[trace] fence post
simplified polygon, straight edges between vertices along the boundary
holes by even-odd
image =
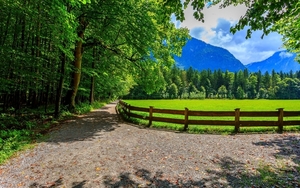
[[[240,128],[240,108],[236,108],[235,111],[235,132],[239,132]]]
[[[278,132],[281,133],[283,132],[283,112],[284,114],[283,109],[285,108],[279,108],[277,109],[279,113],[278,116]]]
[[[128,112],[128,119],[130,119],[130,106],[132,105],[128,104],[127,108]]]
[[[150,106],[149,111],[149,122],[148,126],[149,128],[152,124],[153,110],[153,106]]]
[[[186,131],[188,127],[188,108],[185,108],[184,117],[185,115],[184,124],[184,131]]]

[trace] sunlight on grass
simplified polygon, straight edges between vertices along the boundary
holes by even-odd
[[[231,100],[209,99],[204,100],[126,100],[124,101],[133,106],[144,107],[148,108],[149,106],[153,106],[154,108],[161,109],[183,110],[187,107],[189,110],[204,111],[231,111],[233,112],[236,108],[240,108],[240,111],[277,111],[278,108],[284,108],[284,111],[300,111],[300,100]],[[234,132],[234,125],[230,126],[217,126],[189,125],[188,132],[193,133],[217,133],[226,134]],[[252,132],[265,132],[272,133],[277,132],[278,127],[276,125],[272,127],[241,127],[239,131],[243,133]],[[183,125],[177,124],[157,122],[153,122],[151,127],[159,128],[163,128],[181,131],[183,129]],[[225,120],[234,121],[234,117],[203,117],[189,116],[189,120]],[[279,117],[241,117],[240,120],[263,121],[277,121]],[[162,114],[154,113],[153,115],[156,117],[161,117],[179,119],[184,119],[184,115],[180,115]],[[285,126],[283,131],[300,131],[300,126]],[[146,126],[149,121],[132,118],[130,119],[140,124]],[[284,120],[300,120],[300,116],[296,117],[285,117]],[[131,111],[137,114],[142,115],[145,117],[148,116],[148,112],[143,112]]]
[[[214,111],[223,110],[230,111],[239,108],[243,111],[258,111],[262,110],[269,111],[275,110],[279,108],[284,108],[284,110],[288,110],[295,111],[300,110],[300,100],[232,100],[210,99],[203,100],[123,100],[133,106],[145,107],[154,106],[155,108],[172,109],[180,109],[184,110],[185,107],[189,108],[189,110],[216,110]]]

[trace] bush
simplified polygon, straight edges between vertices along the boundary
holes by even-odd
[[[205,94],[202,92],[196,92],[198,93],[194,92],[191,92],[189,96],[189,99],[205,99]]]
[[[26,145],[30,143],[34,135],[32,131],[26,130],[1,130],[0,133],[0,164],[1,164],[10,157],[17,151],[21,149]]]

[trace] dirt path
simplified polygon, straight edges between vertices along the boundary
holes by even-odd
[[[300,179],[295,162],[300,159],[300,134],[264,134],[242,135],[197,135],[145,129],[119,122],[115,110],[115,103],[111,103],[100,109],[64,124],[61,129],[51,133],[49,139],[38,144],[34,149],[23,152],[20,156],[13,159],[8,163],[0,167],[0,188],[17,187],[72,187],[76,188],[87,187],[218,187],[247,187],[242,175],[247,175],[253,181],[260,178],[256,170],[261,162],[277,166],[276,158],[282,158],[287,166],[295,170],[293,179],[289,183],[294,186]]]

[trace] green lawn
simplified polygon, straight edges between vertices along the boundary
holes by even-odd
[[[277,108],[284,108],[285,111],[300,111],[300,100],[231,100],[209,99],[204,100],[124,100],[128,103],[133,106],[143,107],[147,107],[152,106],[155,108],[168,109],[173,109],[184,110],[186,106],[189,110],[210,111],[234,111],[234,109],[238,108],[242,111],[276,111]],[[233,132],[234,128],[233,126],[205,126],[189,125],[189,132],[196,133],[206,132],[207,133],[228,133]],[[252,127],[250,128],[241,128],[241,132],[276,132],[277,127]],[[183,130],[183,125],[174,124],[157,122],[153,122],[152,127],[165,128],[179,130]],[[234,120],[234,117],[190,117],[190,119],[200,119],[229,120]],[[269,120],[276,121],[278,117],[260,117],[258,118],[244,117],[240,120]],[[182,115],[154,114],[155,116],[164,117],[183,119]],[[286,131],[300,131],[300,126],[287,126],[283,129]],[[140,124],[146,124],[149,122],[147,121],[135,119],[131,119]],[[287,117],[283,120],[299,120],[300,117]],[[134,112],[140,114],[146,115],[148,113]]]

